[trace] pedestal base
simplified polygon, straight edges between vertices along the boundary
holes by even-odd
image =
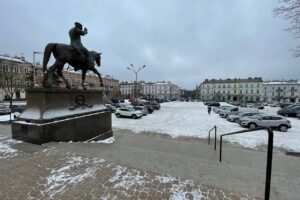
[[[101,91],[87,91],[75,90],[77,91],[63,90],[50,91],[43,89],[32,89],[27,91],[27,105],[25,111],[20,115],[19,119],[12,123],[12,138],[36,144],[40,144],[52,141],[61,141],[65,142],[72,141],[85,141],[93,138],[100,139],[105,139],[112,136],[112,127],[111,114],[105,107],[102,102],[102,95]],[[65,97],[63,98],[56,98],[58,97]]]

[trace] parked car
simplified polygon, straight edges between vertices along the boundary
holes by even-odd
[[[289,106],[278,110],[277,113],[277,114],[288,117],[296,117],[297,114],[300,110],[300,106],[296,106],[290,107]]]
[[[111,104],[105,104],[106,108],[112,112],[113,114],[117,109],[117,107],[116,107]]]
[[[219,113],[220,117],[226,118],[228,115],[235,111],[246,112],[259,112],[258,109],[259,108],[250,108],[238,107],[235,107],[231,108],[230,110],[230,108],[223,111],[220,111]]]
[[[277,115],[257,115],[259,116],[255,116],[244,118],[240,118],[240,122],[239,124],[244,127],[248,127],[252,129],[258,127],[266,127],[277,128],[282,132],[286,132],[290,127],[291,129],[291,124],[289,120],[288,120],[284,117]]]
[[[268,106],[273,107],[277,107],[277,104],[275,103],[268,103]]]
[[[290,103],[281,103],[278,105],[282,108],[292,105],[294,104]]]
[[[253,108],[264,109],[264,105],[260,103],[256,103],[258,104],[249,104],[248,103],[247,108]]]
[[[134,109],[142,112],[145,117],[148,113],[149,113],[147,108],[145,107],[147,106],[133,106]]]
[[[219,113],[220,111],[225,109],[229,107],[233,107],[228,105],[224,105],[219,107],[214,107],[213,110],[215,113]]]
[[[5,115],[11,113],[11,110],[9,106],[7,105],[0,105],[0,115]]]
[[[24,111],[26,106],[27,105],[12,105],[11,110],[11,112],[19,112],[20,113]]]
[[[134,108],[129,108],[130,107],[126,108],[118,108],[115,113],[115,115],[117,118],[124,117],[130,117],[134,119],[135,119],[139,118],[143,116],[143,113],[140,111],[132,109]]]
[[[259,112],[240,112],[237,114],[231,114],[226,117],[227,120],[231,122],[234,122],[239,123],[240,119],[240,118],[250,116],[257,115],[261,113]]]
[[[223,118],[227,117],[228,114],[233,111],[238,111],[238,107],[228,107],[222,110],[218,113],[220,117],[224,117]]]
[[[214,107],[220,107],[220,103],[218,102],[211,101],[213,102],[209,102],[205,105],[209,106]]]
[[[160,105],[160,104],[155,101],[151,101],[148,105],[149,105],[155,110],[159,110],[161,106]]]

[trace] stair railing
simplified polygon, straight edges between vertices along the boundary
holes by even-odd
[[[261,127],[253,129],[240,131],[224,134],[223,133],[220,137],[220,163],[222,159],[222,138],[225,136],[231,135],[244,133],[256,131],[261,130],[267,130],[268,132],[268,141],[267,160],[266,172],[265,191],[265,200],[269,200],[270,194],[271,175],[272,167],[273,146],[273,130],[269,127]]]
[[[215,134],[214,143],[214,150],[216,150],[216,146],[217,134],[217,126],[216,125],[209,131],[208,138],[208,145],[210,145],[210,134],[214,129]]]

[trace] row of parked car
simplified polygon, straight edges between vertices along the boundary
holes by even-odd
[[[215,107],[213,110],[214,112],[219,114],[220,117],[225,118],[229,121],[232,122],[238,123],[243,127],[251,128],[252,129],[258,127],[270,127],[274,129],[277,129],[282,132],[286,132],[290,127],[291,129],[291,123],[289,120],[282,116],[278,115],[270,115],[261,113],[258,109],[259,108],[247,108],[230,106],[226,105],[226,106]]]
[[[144,100],[140,100],[138,101],[126,102],[122,103],[110,102],[104,105],[113,113],[114,113],[117,118],[123,117],[127,117],[135,119],[142,118],[140,117],[145,116],[148,114],[152,114],[155,110],[159,110],[161,106],[159,105],[161,104],[154,100],[148,101]]]
[[[23,112],[24,108],[25,110],[25,105],[12,105],[11,107],[8,105],[4,104],[0,104],[0,115],[5,115],[16,112],[21,112],[19,113]]]
[[[278,110],[277,113],[277,114],[288,117],[296,117],[300,118],[300,104],[291,104],[286,106],[285,106]]]

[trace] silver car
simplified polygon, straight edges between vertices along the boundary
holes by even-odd
[[[277,128],[282,132],[286,132],[290,127],[291,129],[291,124],[289,120],[288,120],[284,117],[277,115],[257,115],[250,117],[240,118],[240,122],[239,124],[244,127],[248,127],[252,129],[258,127],[266,127]]]
[[[228,121],[233,122],[239,123],[240,119],[240,118],[250,116],[256,115],[261,113],[258,112],[240,112],[236,114],[229,114],[226,118]]]

